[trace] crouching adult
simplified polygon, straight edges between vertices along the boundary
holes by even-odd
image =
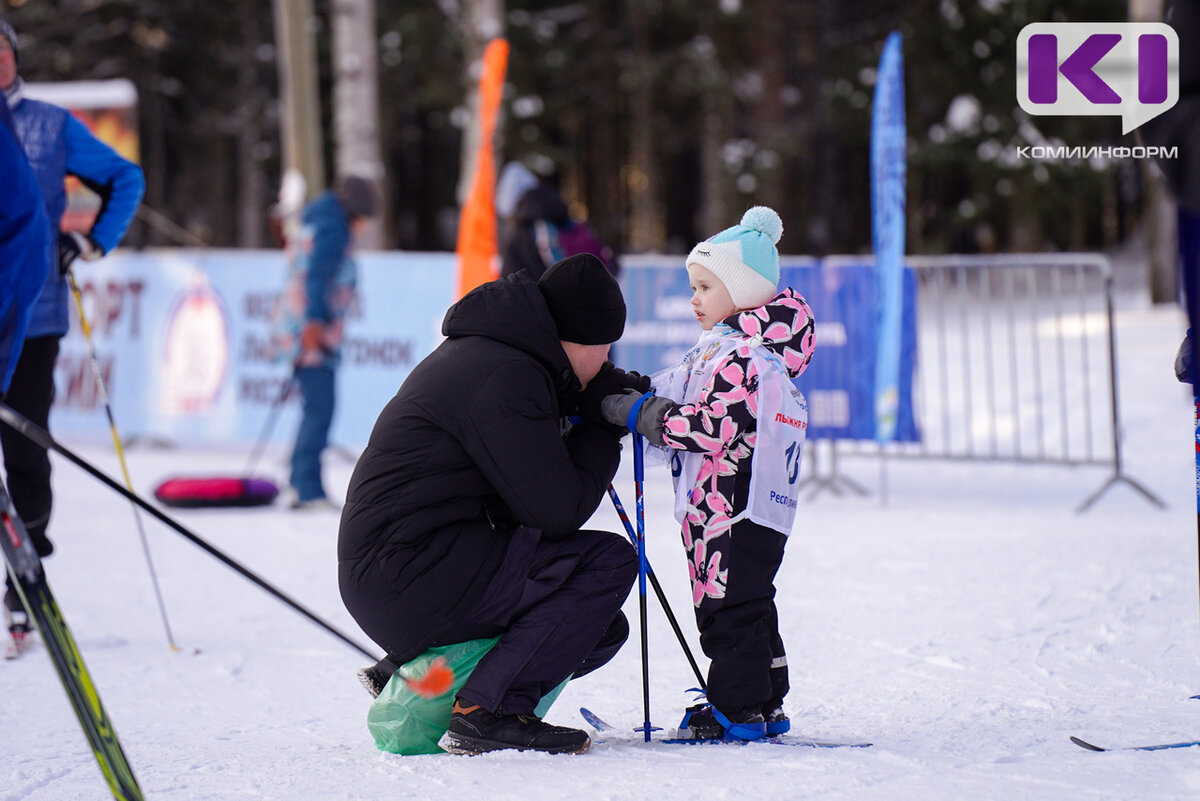
[[[339,582],[344,604],[361,627],[388,655],[359,676],[376,696],[396,668],[434,646],[499,636],[498,642],[479,662],[457,695],[443,748],[464,754],[511,748],[561,753],[583,751],[591,743],[585,731],[546,724],[533,714],[540,699],[568,677],[581,677],[610,661],[626,639],[630,628],[620,609],[637,574],[637,554],[626,540],[610,532],[580,530],[601,502],[619,464],[621,429],[603,421],[599,401],[619,386],[648,391],[649,379],[617,369],[607,360],[610,344],[622,336],[626,312],[619,286],[596,257],[584,253],[556,263],[536,282],[524,271],[475,288],[448,311],[441,330],[447,339],[414,369],[381,414],[350,481],[338,540]]]

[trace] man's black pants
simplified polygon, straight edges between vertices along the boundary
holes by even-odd
[[[637,553],[625,539],[608,532],[582,530],[561,539],[544,539],[537,530],[518,527],[506,555],[473,609],[438,638],[438,645],[499,636],[499,641],[481,659],[457,696],[499,714],[531,714],[541,699],[568,677],[581,677],[609,662],[629,636],[629,624],[620,610],[638,573]],[[390,673],[396,666],[386,658],[379,665]]]
[[[39,556],[47,556],[54,550],[46,534],[52,507],[51,466],[47,450],[15,430],[0,423],[0,446],[3,452],[9,494]],[[53,335],[26,339],[8,392],[5,397],[5,403],[35,424],[46,430],[55,391],[53,374],[61,337]],[[10,609],[21,609],[19,599],[9,582],[5,598]]]

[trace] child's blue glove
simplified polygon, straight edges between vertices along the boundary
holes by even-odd
[[[678,406],[669,399],[656,396],[649,392],[642,394],[635,390],[627,389],[621,394],[606,396],[601,403],[602,413],[606,421],[615,425],[624,425],[631,431],[642,435],[653,445],[664,445],[665,416]]]

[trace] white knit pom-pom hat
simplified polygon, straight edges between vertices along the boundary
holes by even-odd
[[[695,246],[687,258],[686,265],[700,265],[711,271],[725,286],[738,309],[751,309],[764,305],[776,295],[779,278],[779,258],[776,246],[781,237],[783,228],[780,216],[773,209],[763,206],[755,206],[746,211],[739,224],[726,229]]]

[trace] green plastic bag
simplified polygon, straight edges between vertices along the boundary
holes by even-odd
[[[448,728],[455,696],[485,653],[498,641],[499,637],[475,640],[432,648],[404,665],[392,677],[368,711],[367,724],[378,748],[383,751],[405,755],[444,753],[437,743]],[[455,675],[451,690],[437,698],[424,698],[413,692],[401,676],[422,676],[437,657],[443,657]],[[543,717],[568,681],[564,681],[541,700],[534,712]]]

